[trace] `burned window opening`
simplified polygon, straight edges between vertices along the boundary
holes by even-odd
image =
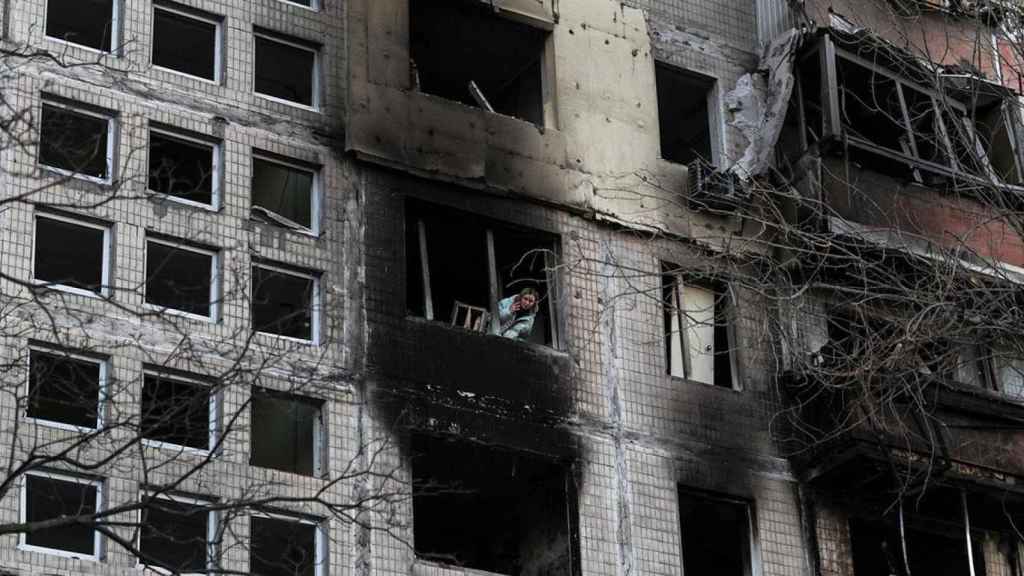
[[[891,55],[872,53],[877,61],[873,62],[835,45],[828,36],[801,58],[798,69],[807,141],[812,144],[825,135],[841,136],[850,160],[872,170],[929,185],[945,185],[952,176],[1013,183],[1020,177],[1020,163],[1011,133],[1017,127],[1005,124],[1007,116],[995,110],[1002,108],[1001,101],[974,102],[971,108],[947,93],[928,87],[935,79],[900,63]],[[831,84],[823,68],[834,70],[835,84]]]
[[[208,384],[157,373],[147,372],[144,376],[142,390],[140,428],[143,439],[203,450],[210,449],[214,440],[216,411],[213,405],[214,397]]]
[[[551,235],[487,221],[470,214],[411,201],[406,206],[407,305],[411,314],[473,330],[555,347],[558,343],[557,306],[555,301],[556,241]]]
[[[684,574],[714,574],[718,576],[752,576],[751,539],[752,522],[750,504],[744,501],[719,497],[697,492],[691,492],[681,486],[678,491],[683,568]]]
[[[157,567],[177,573],[206,573],[213,556],[213,538],[216,527],[216,517],[206,504],[195,500],[176,497],[146,497],[146,503],[140,512],[139,548],[140,554],[140,564]]]
[[[319,339],[318,303],[319,299],[319,279],[316,275],[265,265],[254,265],[252,269],[252,324],[255,331],[315,342]]]
[[[261,220],[292,229],[307,230],[317,234],[319,202],[317,187],[317,171],[294,162],[284,162],[261,156],[253,156],[252,188],[252,215]]]
[[[89,516],[100,510],[102,497],[99,481],[76,477],[48,473],[30,472],[23,476],[21,522],[39,523],[64,517]],[[59,551],[65,554],[87,558],[97,558],[100,551],[100,535],[89,522],[77,522],[21,533],[21,544],[25,546],[46,551]]]
[[[970,496],[962,500],[958,490],[944,487],[933,487],[922,497],[907,498],[902,506],[883,516],[857,515],[849,519],[852,559],[855,576],[874,576],[881,574],[900,576],[916,575],[943,576],[958,576],[971,573],[969,567],[973,564],[975,576],[985,576],[987,569],[982,544],[984,536],[973,521],[977,508],[970,511]],[[969,554],[965,531],[966,525],[971,525]],[[900,533],[900,515],[902,511],[904,539]]]
[[[257,466],[292,472],[309,476],[319,476],[323,474],[324,441],[323,400],[258,388],[253,389],[251,404],[252,418],[250,464]]]
[[[176,198],[208,206],[214,206],[219,190],[219,178],[220,162],[218,145],[207,141],[161,130],[151,129],[149,135],[149,169],[148,184],[149,190]]]
[[[661,281],[663,303],[663,318],[665,329],[665,350],[668,373],[672,376],[725,388],[738,388],[738,380],[735,367],[735,335],[731,316],[729,291],[727,285],[715,281],[708,282],[687,274],[674,265],[663,262]]]
[[[146,272],[145,301],[149,304],[213,319],[217,300],[216,267],[217,260],[216,253],[211,250],[191,247],[169,241],[148,239],[146,247]]]
[[[106,52],[112,52],[116,47],[116,35],[118,24],[118,0],[47,0],[45,35],[49,37]]]
[[[319,576],[325,573],[326,559],[322,530],[314,521],[278,516],[250,516],[250,540],[249,549],[250,571],[253,575],[264,576]]]
[[[663,159],[673,162],[687,164],[697,159],[712,165],[716,159],[713,125],[716,115],[715,107],[711,106],[715,92],[715,79],[673,67],[660,62],[655,62],[655,72],[661,154]]]
[[[41,106],[38,160],[40,164],[67,173],[103,181],[109,180],[112,174],[115,137],[114,130],[115,123],[112,115],[52,101],[44,101]]]
[[[413,481],[413,511],[415,551],[418,557],[426,560],[513,576],[523,574],[572,575],[578,551],[575,537],[576,525],[571,513],[576,496],[570,466],[529,454],[417,434],[411,438]]]
[[[105,294],[108,289],[110,246],[110,231],[108,227],[74,220],[60,216],[37,214],[35,220],[35,237],[33,277],[35,281],[90,294]]]
[[[221,24],[218,18],[169,3],[154,4],[152,60],[152,65],[215,82],[219,80],[219,64]]]
[[[29,359],[28,399],[26,413],[28,417],[45,421],[87,428],[96,428],[100,425],[101,403],[100,391],[107,367],[103,361],[73,354],[30,348]]]
[[[429,0],[409,0],[410,55],[412,62],[414,89],[472,106],[487,108],[488,103],[495,112],[544,126],[544,53],[548,32],[501,16],[491,7],[476,0],[458,0],[440,3]],[[475,98],[470,85],[471,81],[478,88],[480,96]]]
[[[255,92],[267,97],[312,108],[319,106],[318,48],[304,41],[280,36],[267,32],[257,32],[255,36]]]

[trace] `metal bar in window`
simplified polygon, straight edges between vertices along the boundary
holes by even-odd
[[[418,219],[417,224],[419,244],[419,255],[421,262],[421,267],[425,312],[426,319],[433,320],[434,316],[429,267],[427,240],[425,224],[422,219]]]
[[[497,270],[493,231],[488,227],[486,234],[490,296],[490,304],[492,333],[498,334],[500,330],[500,322],[498,304],[500,294],[497,276]]]

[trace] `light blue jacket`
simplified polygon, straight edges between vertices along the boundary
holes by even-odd
[[[516,296],[512,296],[502,299],[498,303],[499,328],[498,332],[501,336],[512,339],[524,339],[529,336],[533,327],[536,310],[536,306],[529,315],[517,317],[511,308]]]

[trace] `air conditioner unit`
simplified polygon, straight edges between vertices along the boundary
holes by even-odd
[[[695,160],[688,165],[688,184],[687,195],[690,206],[695,209],[721,212],[725,211],[729,212],[734,211],[742,205],[750,201],[751,195],[735,173],[718,170],[701,160]]]

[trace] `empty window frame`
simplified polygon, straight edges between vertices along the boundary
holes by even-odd
[[[325,576],[327,572],[327,543],[323,528],[316,520],[273,514],[250,515],[250,534],[249,551],[250,573],[256,576]]]
[[[221,174],[221,145],[211,140],[157,127],[151,127],[149,133],[148,161],[149,165],[148,184],[149,190],[179,200],[215,208],[219,205]]]
[[[103,503],[102,481],[54,473],[29,472],[24,475],[21,490],[20,521],[24,523],[41,522],[63,518],[69,519],[68,523],[24,533],[20,535],[19,547],[26,550],[41,551],[58,555],[97,560],[101,555],[101,536],[88,521],[89,517],[102,509]],[[77,517],[84,517],[84,522],[73,521]]]
[[[28,374],[26,416],[43,422],[79,428],[98,428],[102,426],[104,389],[107,378],[108,365],[106,361],[92,356],[32,346],[29,350],[29,369]]]
[[[556,238],[552,235],[488,221],[473,215],[410,200],[406,207],[407,306],[411,314],[473,330],[558,347],[556,264]],[[513,311],[511,305],[522,298],[524,288],[535,292],[533,309]]]
[[[209,383],[198,379],[152,371],[145,371],[143,379],[141,405],[140,430],[142,437],[148,441],[205,451],[213,448],[217,442],[218,422],[218,396]]]
[[[157,495],[143,494],[139,519],[138,564],[182,574],[206,574],[216,558],[217,514],[209,508],[210,502],[184,496],[163,494]]]
[[[306,164],[290,160],[286,161],[268,155],[254,154],[253,159],[251,212],[255,218],[292,229],[308,231],[316,235],[319,231],[320,207],[319,180],[319,169]]]
[[[969,566],[973,565],[975,576],[983,576],[987,573],[983,543],[985,536],[972,530],[969,557],[962,517],[952,514],[946,514],[941,518],[918,516],[908,511],[916,508],[915,503],[907,502],[902,537],[897,513],[889,514],[883,519],[854,517],[849,520],[850,540],[854,576],[873,576],[877,574],[951,576],[972,573]],[[954,493],[948,503],[959,507],[960,499]]]
[[[42,165],[66,174],[101,182],[109,182],[112,178],[116,140],[116,122],[111,113],[51,100],[43,100],[41,107],[38,162]]]
[[[463,441],[451,441],[429,435],[415,434],[411,440],[413,483],[413,520],[415,552],[420,559],[501,574],[545,574],[567,576],[574,574],[578,555],[576,497],[570,464],[524,452],[507,450]]]
[[[308,341],[315,343],[319,341],[320,323],[319,315],[320,309],[319,277],[312,273],[299,271],[269,264],[257,264],[252,267],[252,301],[251,312],[254,331],[272,334]]]
[[[996,375],[994,358],[992,350],[988,346],[981,344],[965,344],[959,348],[959,361],[957,367],[957,380],[962,383],[974,387],[994,391],[999,389],[998,382]]]
[[[112,52],[117,48],[120,4],[120,0],[47,0],[45,35],[51,38],[76,44],[104,52]]]
[[[319,477],[324,474],[325,432],[323,417],[324,402],[318,399],[255,387],[252,394],[251,405],[251,449],[250,464],[262,467]]]
[[[109,294],[111,230],[109,226],[87,222],[53,214],[37,214],[35,220],[33,270],[33,277],[36,282],[76,293],[105,295]]]
[[[799,72],[807,117],[807,137],[816,142],[820,135],[843,136],[851,159],[874,170],[928,184],[936,176],[964,175],[998,180],[1002,174],[1019,177],[1018,159],[1005,157],[1006,151],[997,152],[998,164],[994,167],[988,156],[995,143],[1010,143],[1011,154],[1015,144],[1006,131],[1013,128],[1000,124],[1010,116],[1002,116],[1002,106],[986,103],[971,110],[960,101],[928,86],[929,78],[910,67],[903,68],[908,75],[897,74],[884,64],[892,57],[879,52],[860,50],[879,61],[861,58],[827,35],[814,49],[803,56]]]
[[[690,575],[713,574],[717,576],[752,576],[754,560],[753,518],[750,503],[746,501],[691,491],[681,487],[678,492],[682,551],[683,574]]]
[[[319,105],[319,47],[304,41],[285,37],[257,29],[254,33],[255,53],[255,72],[254,89],[257,94],[272,99],[316,109]]]
[[[739,380],[736,367],[734,320],[728,285],[720,282],[703,282],[681,271],[677,266],[663,263],[661,281],[665,335],[665,349],[668,373],[673,376],[720,387],[738,389]]]
[[[655,62],[655,73],[658,108],[659,133],[662,158],[672,162],[688,164],[697,159],[712,165],[719,161],[718,99],[715,79],[684,70],[659,62]]]
[[[548,31],[505,17],[491,5],[474,0],[459,0],[441,3],[430,0],[409,0],[410,52],[414,74],[414,89],[541,125],[545,124],[545,105],[550,99],[547,95],[545,47],[549,35]]]
[[[154,4],[152,62],[154,66],[215,82],[220,82],[222,34],[222,19],[187,8],[168,3]]]
[[[149,237],[146,244],[146,269],[145,302],[165,309],[216,320],[219,300],[219,262],[218,253],[212,249],[189,245],[170,239]]]

